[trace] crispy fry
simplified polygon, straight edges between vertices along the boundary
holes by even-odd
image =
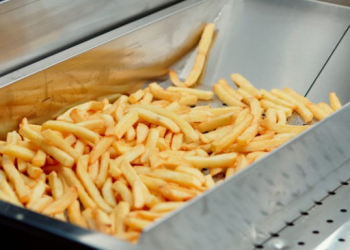
[[[342,107],[342,105],[336,93],[335,92],[331,92],[329,95],[329,100],[331,108],[332,106],[333,111],[336,111]]]

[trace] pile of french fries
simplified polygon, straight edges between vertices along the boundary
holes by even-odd
[[[174,71],[170,71],[169,76],[174,86],[164,88],[158,83],[154,82],[130,95],[122,95],[114,102],[110,102],[106,99],[99,101],[90,101],[71,108],[56,118],[39,125],[30,124],[25,117],[21,123],[18,130],[9,132],[5,141],[0,141],[0,199],[18,206],[85,228],[105,233],[133,243],[137,242],[143,229],[168,213],[180,207],[187,201],[199,195],[240,171],[308,128],[315,122],[323,119],[343,106],[334,92],[329,94],[329,104],[324,102],[316,104],[289,88],[268,90],[258,89],[240,74],[235,73],[231,75],[232,85],[223,78],[213,85],[212,91],[199,90],[193,87],[202,73],[214,30],[214,24],[207,24],[197,50],[197,58],[191,72],[185,81],[182,83]],[[225,106],[215,108],[209,105],[198,105],[199,101],[212,101],[215,94]],[[297,114],[305,121],[304,125],[289,125],[288,120],[293,114]]]

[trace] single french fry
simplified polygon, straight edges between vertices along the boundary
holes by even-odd
[[[239,107],[243,108],[246,107],[246,104],[245,104],[239,100],[230,95],[222,86],[218,84],[214,84],[213,86],[213,90],[214,92],[223,103],[229,106]]]
[[[115,223],[114,221],[115,227],[115,234],[118,235],[125,232],[126,230],[126,226],[124,223],[124,221],[127,215],[130,211],[130,207],[129,203],[121,201],[114,209],[113,211],[114,217]]]
[[[286,124],[287,122],[287,118],[285,112],[284,112],[281,110],[276,110],[277,120],[277,124]]]
[[[53,198],[56,200],[62,196],[64,192],[63,188],[63,184],[61,180],[58,177],[57,173],[54,171],[52,171],[48,176],[48,182],[51,189],[51,193]]]
[[[204,168],[213,168],[224,167],[228,167],[232,166],[235,162],[237,158],[237,154],[235,153],[228,153],[224,154],[220,154],[213,156],[208,157],[194,156],[186,156],[184,157],[187,161],[191,163],[193,167],[201,169]]]
[[[117,124],[115,127],[115,133],[118,138],[121,139],[128,129],[132,126],[138,121],[139,117],[137,112],[135,111],[131,111],[121,118],[121,119]]]
[[[238,172],[242,170],[248,166],[249,165],[247,160],[244,154],[240,154],[242,155],[239,155],[238,160],[237,158],[236,172]]]
[[[15,144],[8,144],[1,147],[0,148],[0,153],[6,155],[12,156],[25,161],[32,161],[36,154],[35,152],[25,147],[20,146]]]
[[[339,98],[335,92],[331,92],[329,95],[329,100],[331,108],[332,106],[333,111],[335,111],[339,110],[342,106],[342,105]]]
[[[137,127],[136,128],[136,143],[139,144],[143,143],[147,137],[149,131],[149,127],[142,123],[138,123]]]
[[[171,86],[166,89],[173,92],[185,93],[188,93],[192,95],[194,95],[200,100],[207,100],[207,101],[212,99],[214,94],[212,91],[201,90],[192,88],[180,87],[173,87]]]
[[[67,213],[68,221],[71,223],[84,228],[88,228],[87,223],[84,218],[81,212],[81,209],[80,204],[78,200],[74,200],[67,208]]]
[[[237,116],[237,114],[235,113],[228,113],[226,114],[220,115],[212,118],[206,121],[199,124],[196,128],[197,129],[201,132],[205,132],[213,130],[219,127],[225,126],[230,124],[234,121]]]
[[[71,133],[75,135],[80,138],[84,139],[93,143],[97,143],[99,139],[99,137],[97,133],[76,124],[66,123],[68,122],[50,120],[50,121],[45,122],[42,126],[42,131],[48,129],[56,130],[58,131]]]
[[[145,175],[158,178],[181,185],[188,187],[191,187],[198,188],[201,186],[201,182],[195,177],[192,175],[186,173],[176,172],[171,170],[163,169],[155,169],[150,173],[148,173]]]
[[[171,92],[163,88],[155,82],[154,82],[150,84],[149,83],[149,88],[155,99],[166,100],[171,102],[176,101],[177,101],[181,98],[181,94],[179,93],[177,93]]]
[[[133,205],[133,198],[131,190],[126,186],[126,184],[121,181],[117,181],[112,184],[112,187],[121,198],[121,200],[127,202],[131,208]]]
[[[244,145],[246,145],[252,141],[257,134],[258,132],[259,125],[258,123],[254,123],[249,127],[239,136],[238,136],[237,140],[237,144],[241,146]]]
[[[205,27],[202,34],[198,47],[196,55],[195,62],[190,72],[185,81],[185,85],[189,87],[194,85],[196,83],[202,72],[204,67],[207,54],[213,39],[215,25],[214,23],[210,23],[205,26]]]
[[[110,155],[109,151],[105,151],[102,155],[101,158],[99,170],[97,177],[95,181],[97,188],[101,189],[108,177],[108,169],[110,161]]]
[[[222,78],[220,80],[219,78],[218,84],[222,86],[229,94],[230,95],[234,98],[240,101],[244,100],[243,99],[243,96],[240,94],[230,86],[226,80],[227,79]]]
[[[261,121],[260,125],[266,128],[266,129],[276,131],[274,132],[278,134],[281,133],[298,133],[302,132],[308,128],[309,128],[310,125],[305,125],[301,126],[297,125],[279,124],[272,122],[266,119],[265,119]]]
[[[104,136],[106,137],[102,137],[92,150],[89,155],[89,163],[91,164],[98,160],[100,156],[104,154],[112,144],[115,139],[113,136]]]
[[[145,93],[144,92],[142,89],[139,89],[139,90],[133,93],[128,97],[130,98],[128,98],[130,103],[134,104],[141,100],[143,97]]]
[[[102,195],[105,200],[111,207],[115,207],[117,205],[115,197],[113,191],[112,184],[112,180],[109,176],[109,178],[107,178],[103,185],[101,189]]]
[[[324,102],[320,102],[316,105],[319,107],[327,114],[327,116],[333,113],[334,112],[330,105]]]
[[[166,212],[170,212],[180,207],[184,204],[186,203],[180,201],[178,202],[165,202],[159,203],[153,206],[150,210],[152,212],[159,212],[163,213]]]
[[[177,87],[185,88],[187,87],[179,78],[177,73],[173,70],[169,70],[169,78],[172,83]]]
[[[213,176],[209,174],[205,176],[205,181],[204,186],[209,189],[215,187],[215,182],[212,177]]]
[[[261,98],[261,94],[259,90],[254,87],[247,79],[240,74],[236,73],[234,73],[230,75],[231,80],[239,87],[244,89],[250,93],[254,96],[259,99]]]
[[[276,148],[284,143],[290,139],[291,138],[287,137],[285,138],[271,139],[263,141],[259,141],[251,142],[249,144],[242,146],[235,144],[231,145],[228,149],[228,151],[241,152],[245,152],[262,151]]]

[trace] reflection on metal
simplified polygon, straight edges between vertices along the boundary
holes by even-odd
[[[1,36],[0,43],[0,76],[13,70],[54,53],[86,39],[136,19],[181,1],[179,0],[124,0],[112,1],[104,0],[100,1],[88,0],[62,0],[58,1],[42,0],[15,0],[0,2],[0,32]]]
[[[166,11],[158,13],[158,18],[164,20],[161,22],[151,23],[142,29],[136,31],[137,27],[146,24],[152,18],[145,18],[70,49],[0,78],[0,83],[3,87],[0,92],[0,121],[2,125],[0,135],[4,136],[7,131],[15,128],[21,119],[25,116],[33,123],[40,123],[50,118],[55,117],[70,106],[85,101],[98,98],[114,98],[121,94],[128,94],[143,86],[147,82],[154,80],[162,80],[167,74],[169,67],[180,60],[185,55],[195,47],[198,42],[204,24],[203,20],[212,20],[218,12],[210,12],[201,7],[203,11],[198,15],[192,17],[186,16],[186,10],[176,16],[171,15]],[[209,3],[210,10],[219,9],[213,3]],[[179,17],[187,20],[187,22],[175,22]],[[180,3],[178,9],[184,8]]]

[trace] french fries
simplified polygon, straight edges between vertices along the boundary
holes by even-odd
[[[275,149],[312,126],[314,120],[319,121],[343,107],[335,92],[329,94],[329,104],[325,102],[315,104],[290,88],[266,90],[258,89],[243,76],[237,73],[231,74],[232,86],[222,77],[214,84],[211,91],[192,88],[199,80],[204,71],[205,61],[213,39],[214,24],[208,24],[204,29],[198,48],[196,59],[191,72],[184,82],[180,81],[175,71],[169,70],[169,77],[174,86],[166,88],[155,82],[150,83],[146,88],[138,90],[128,96],[122,95],[115,101],[110,103],[107,99],[87,102],[71,108],[63,114],[40,125],[29,124],[25,117],[20,124],[19,130],[9,132],[6,141],[0,141],[0,199],[5,201],[81,227],[112,235],[135,244],[143,230],[158,219],[180,207],[187,201],[214,187],[268,154]],[[229,107],[213,107],[209,105],[200,106],[200,101],[212,101],[215,97]],[[297,114],[305,121],[304,125],[289,125],[288,118],[293,114]]]

